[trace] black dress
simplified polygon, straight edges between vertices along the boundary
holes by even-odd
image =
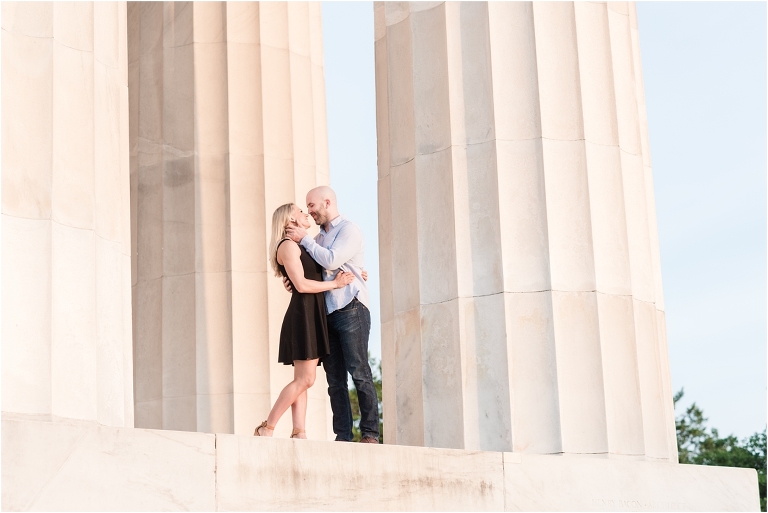
[[[326,307],[323,293],[299,293],[291,283],[293,291],[290,303],[285,314],[281,330],[278,361],[286,365],[293,365],[294,360],[309,360],[326,357],[330,352],[326,314]],[[305,248],[299,245],[301,253],[300,258],[303,268],[305,280],[323,281],[322,276],[323,268],[306,252]],[[278,268],[283,276],[288,277],[285,267],[278,264]],[[284,239],[279,245],[290,239]]]

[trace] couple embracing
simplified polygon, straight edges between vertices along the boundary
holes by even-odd
[[[352,415],[347,386],[347,373],[351,374],[358,396],[361,414],[360,429],[363,443],[378,443],[378,401],[368,360],[368,340],[370,329],[369,297],[365,282],[367,275],[364,270],[364,241],[360,228],[339,214],[335,192],[329,187],[323,186],[310,190],[306,197],[307,213],[291,202],[275,209],[272,220],[272,237],[269,250],[270,262],[276,275],[282,277],[286,289],[293,293],[281,327],[278,362],[294,366],[294,378],[281,392],[266,420],[255,429],[254,436],[272,436],[277,422],[290,406],[292,412],[293,430],[290,438],[306,438],[305,427],[308,389],[314,384],[317,366],[322,362],[325,368],[333,417],[333,428],[337,441],[352,441]],[[310,214],[321,229],[314,240],[307,235]]]

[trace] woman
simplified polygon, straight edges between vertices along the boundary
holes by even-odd
[[[294,378],[281,392],[266,420],[255,429],[254,435],[272,437],[277,422],[290,405],[292,410],[293,430],[290,438],[306,438],[305,425],[307,402],[307,391],[314,383],[319,359],[329,354],[330,349],[327,331],[326,310],[323,292],[346,286],[354,280],[354,275],[340,270],[333,281],[322,281],[322,274],[324,270],[302,247],[286,237],[286,228],[291,224],[308,229],[310,225],[307,214],[303,213],[295,204],[289,203],[277,208],[272,217],[272,237],[270,245],[270,262],[276,276],[288,277],[292,291],[292,296],[282,324],[278,360],[282,364],[294,366]]]

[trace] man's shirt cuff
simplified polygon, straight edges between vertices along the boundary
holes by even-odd
[[[300,244],[301,245],[305,247],[305,249],[309,247],[310,243],[315,241],[309,236],[311,235],[307,234],[301,239]]]

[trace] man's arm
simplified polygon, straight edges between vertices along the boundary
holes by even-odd
[[[352,258],[362,249],[363,243],[363,239],[361,231],[353,224],[347,222],[340,230],[330,248],[325,248],[318,244],[308,235],[304,236],[301,240],[301,244],[307,251],[313,259],[326,269],[331,270],[338,269]]]
[[[284,287],[287,292],[292,293],[293,291],[292,287],[291,286],[290,281],[287,277],[283,276],[282,280]],[[362,268],[361,273],[361,274],[363,281],[367,282],[368,275],[367,270],[363,269]]]

